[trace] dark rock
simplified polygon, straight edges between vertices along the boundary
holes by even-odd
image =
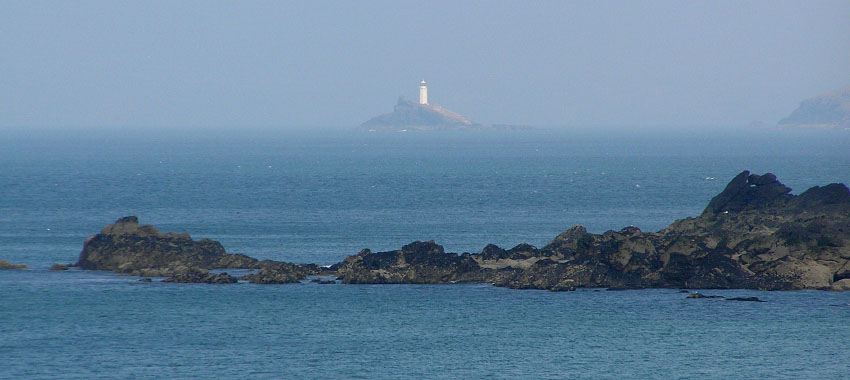
[[[85,270],[105,270],[132,275],[165,277],[183,273],[188,268],[202,269],[207,270],[217,268],[254,268],[259,261],[244,255],[228,254],[219,242],[207,239],[192,240],[188,234],[160,233],[154,226],[140,226],[135,216],[120,218],[113,224],[106,226],[101,232],[88,238],[85,242],[76,265]]]
[[[4,260],[0,260],[0,270],[10,270],[21,269],[25,269],[28,267],[24,264],[13,264],[8,262],[7,260],[3,259]]]
[[[239,279],[246,280],[252,283],[261,284],[280,284],[297,283],[305,279],[310,275],[319,275],[325,273],[325,269],[314,264],[296,264],[267,260],[260,262],[260,267],[257,273],[243,276]]]
[[[53,265],[48,269],[51,271],[61,271],[68,270],[70,266],[59,264],[58,263]]]
[[[850,203],[850,191],[845,184],[833,183],[822,187],[815,186],[807,190],[795,198],[794,205],[807,212],[828,211],[823,209],[835,205],[847,204]]]
[[[493,244],[489,244],[477,255],[484,260],[497,260],[501,259],[508,258],[508,254],[507,251]]]
[[[771,172],[761,176],[752,174],[748,171],[743,171],[730,182],[722,192],[711,200],[704,213],[718,214],[722,212],[738,212],[750,209],[756,209],[779,205],[793,197],[789,193],[791,189],[779,182]]]
[[[140,282],[147,283],[151,283],[152,281],[152,279],[150,278],[142,278],[138,281]]]
[[[725,300],[730,301],[738,301],[757,302],[768,302],[766,301],[760,300],[759,298],[755,297],[734,297],[732,298],[728,298]]]
[[[480,270],[477,262],[468,255],[460,256],[456,254],[444,252],[443,247],[432,241],[426,242],[417,241],[404,246],[401,250],[375,253],[365,250],[355,256],[349,256],[343,262],[335,267],[343,283],[353,284],[362,283],[413,283],[424,284],[462,282],[471,282]]]
[[[191,268],[174,274],[162,282],[185,283],[196,283],[219,284],[230,284],[238,282],[236,278],[225,273],[211,273],[205,270],[195,268]]]

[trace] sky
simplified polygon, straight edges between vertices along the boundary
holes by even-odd
[[[747,125],[754,121],[773,123],[786,116],[805,98],[850,86],[850,1],[429,1],[0,1],[0,127],[116,128],[121,127],[251,127],[356,126],[370,117],[391,111],[399,95],[416,100],[420,79],[429,83],[429,100],[478,122],[560,127],[581,126],[712,126]]]

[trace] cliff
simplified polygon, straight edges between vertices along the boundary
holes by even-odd
[[[805,127],[810,128],[814,127],[827,128],[850,128],[850,88],[846,88],[835,92],[818,96],[804,100],[790,115],[779,122],[779,125],[785,127]]]

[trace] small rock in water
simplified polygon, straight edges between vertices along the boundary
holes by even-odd
[[[755,297],[732,297],[734,298],[729,298],[725,300],[732,301],[739,301],[758,302],[768,302]]]
[[[13,264],[4,259],[0,261],[0,269],[25,269],[28,267],[24,264]]]
[[[138,281],[140,282],[147,283],[151,283],[152,281],[152,279],[150,278],[143,278]]]
[[[66,265],[58,264],[58,263],[53,265],[48,269],[51,271],[62,271],[67,270],[70,268]]]
[[[693,299],[713,298],[723,298],[723,296],[710,295],[704,295],[698,292],[694,292],[686,297],[686,298]]]

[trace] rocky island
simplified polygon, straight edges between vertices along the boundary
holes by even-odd
[[[616,289],[671,288],[787,290],[807,289],[850,290],[850,190],[843,184],[817,185],[796,196],[772,174],[757,175],[744,171],[731,180],[723,191],[712,199],[701,215],[678,220],[659,232],[644,232],[634,226],[598,234],[590,233],[582,226],[572,227],[541,248],[524,243],[507,250],[490,244],[477,253],[450,254],[433,241],[411,243],[396,251],[374,252],[367,249],[327,268],[316,265],[257,260],[244,255],[228,254],[218,242],[206,239],[195,241],[185,234],[161,233],[151,226],[140,226],[136,217],[122,218],[86,240],[76,266],[85,269],[108,270],[128,275],[169,277],[168,282],[235,283],[238,279],[225,273],[211,273],[215,268],[253,268],[257,272],[239,278],[249,282],[266,284],[299,282],[312,275],[334,276],[344,284],[415,284],[490,283],[497,286],[521,289],[573,290],[577,288],[600,287]]]
[[[359,128],[372,131],[407,131],[466,130],[515,129],[529,129],[525,126],[499,125],[486,125],[474,122],[453,111],[449,110],[438,105],[429,103],[425,81],[421,81],[420,86],[420,94],[418,103],[407,100],[400,96],[393,112],[377,116],[361,124]]]
[[[136,216],[128,216],[104,227],[100,233],[90,237],[84,242],[83,249],[75,266],[88,270],[104,270],[129,275],[147,277],[167,277],[167,282],[200,283],[235,283],[238,279],[225,273],[210,273],[211,269],[223,268],[228,269],[258,269],[258,273],[246,276],[249,281],[261,283],[284,283],[297,282],[306,278],[308,274],[316,274],[322,271],[316,265],[297,265],[268,261],[261,261],[244,255],[227,253],[220,243],[209,239],[193,240],[188,234],[162,233],[152,226],[140,226]]]
[[[779,122],[779,126],[784,127],[813,128],[850,128],[850,87],[830,93],[825,94],[804,100],[790,115]]]
[[[392,113],[384,114],[373,118],[361,124],[361,129],[374,130],[449,130],[482,129],[483,125],[475,123],[456,113],[436,105],[426,104],[418,104],[400,97]]]

